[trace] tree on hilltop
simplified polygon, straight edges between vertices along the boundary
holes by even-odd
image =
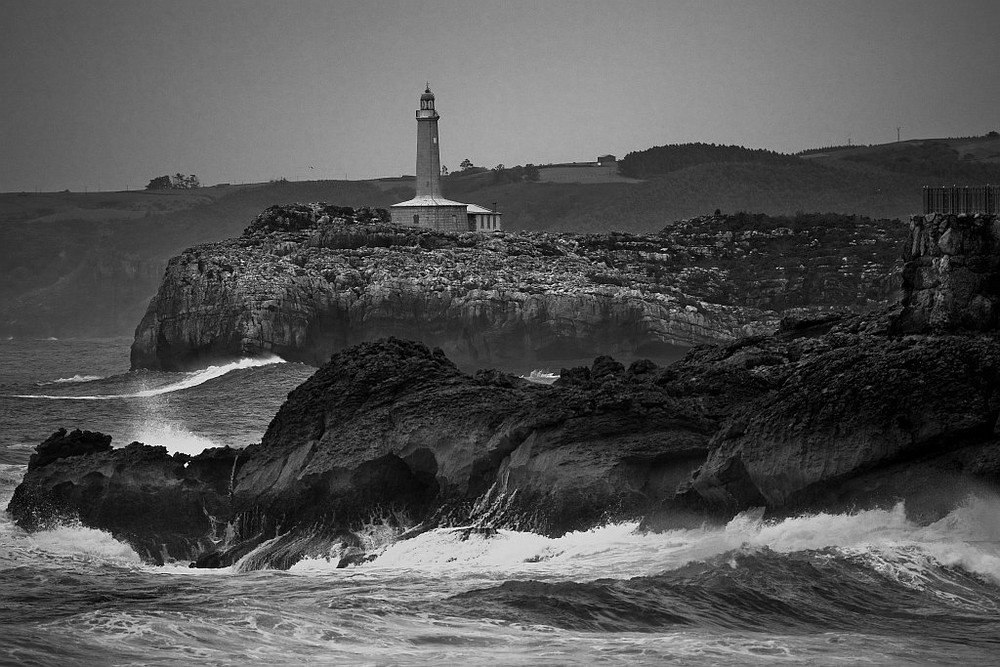
[[[492,184],[530,182],[537,182],[540,178],[540,173],[538,168],[534,165],[530,163],[523,166],[518,165],[507,169],[503,164],[499,164],[492,170],[491,179]]]
[[[200,187],[200,182],[197,176],[193,174],[189,175],[185,175],[178,172],[174,176],[165,175],[153,178],[147,185],[145,189],[150,190],[183,189],[192,189]]]
[[[160,190],[169,189],[172,187],[171,182],[171,178],[167,175],[152,178],[145,188],[147,190]]]

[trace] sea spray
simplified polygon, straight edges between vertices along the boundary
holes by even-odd
[[[40,558],[62,558],[107,564],[140,566],[142,562],[138,554],[126,543],[116,539],[107,532],[83,526],[77,522],[54,527],[50,529],[29,534],[22,539],[22,548],[33,553]]]
[[[153,416],[146,415],[133,426],[126,439],[132,441],[138,441],[148,445],[163,445],[170,454],[179,453],[194,455],[200,454],[206,449],[219,446],[208,438],[194,433],[182,424],[167,422]]]
[[[560,378],[560,373],[553,373],[547,370],[541,369],[534,369],[527,375],[519,375],[520,378],[539,384],[551,385]]]
[[[993,495],[972,495],[939,522],[922,527],[906,518],[905,505],[840,514],[817,513],[778,520],[763,520],[758,509],[737,515],[724,527],[706,527],[653,533],[639,532],[636,523],[612,524],[553,537],[511,530],[483,530],[472,527],[435,529],[385,547],[372,562],[359,566],[365,568],[439,570],[473,570],[484,568],[514,576],[551,576],[574,579],[605,576],[628,577],[648,575],[711,558],[737,549],[767,549],[781,554],[835,548],[848,555],[873,552],[918,553],[931,560],[940,558],[940,565],[964,567],[979,575],[996,578],[999,570],[996,516],[1000,515],[1000,499]],[[320,560],[307,559],[298,569],[325,569]]]

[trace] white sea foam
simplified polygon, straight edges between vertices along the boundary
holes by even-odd
[[[127,544],[116,539],[106,532],[78,525],[64,525],[48,530],[32,533],[24,538],[22,548],[46,558],[58,557],[76,560],[97,561],[122,565],[141,565],[141,560],[137,553]]]
[[[59,378],[44,384],[82,383],[102,379],[104,376],[94,375],[86,375],[76,374],[71,377],[65,378]]]
[[[171,453],[182,453],[192,455],[196,455],[208,448],[219,446],[207,438],[193,433],[181,424],[164,421],[154,418],[149,418],[135,425],[128,439],[138,441],[148,445],[162,445]]]
[[[538,369],[530,371],[529,375],[524,375],[518,376],[522,379],[525,379],[532,382],[549,385],[554,383],[561,375],[558,373],[553,373],[546,370]]]
[[[188,373],[179,381],[163,386],[121,394],[63,395],[43,395],[39,394],[17,395],[16,398],[63,400],[100,400],[146,398],[184,390],[197,386],[236,370],[270,365],[285,362],[280,357],[271,355],[267,357],[245,358],[223,365],[208,367],[204,369]]]
[[[863,558],[869,565],[908,585],[920,586],[937,565],[959,567],[1000,583],[1000,497],[980,495],[971,497],[940,521],[922,527],[907,519],[904,505],[847,514],[816,514],[775,521],[762,520],[759,511],[740,514],[723,527],[668,531],[658,534],[637,532],[635,523],[613,524],[552,538],[532,533],[502,530],[490,535],[463,528],[440,528],[388,546],[372,562],[359,566],[359,570],[419,571],[434,576],[454,577],[488,575],[581,579],[607,577],[623,578],[654,574],[713,557],[738,548],[765,548],[782,553],[833,548],[849,556]],[[330,571],[337,563],[314,559],[301,562],[294,570],[302,572]]]

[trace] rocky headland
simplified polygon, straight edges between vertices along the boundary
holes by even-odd
[[[441,350],[398,338],[359,344],[336,354],[287,398],[259,444],[181,461],[135,443],[119,451],[92,433],[93,451],[57,437],[42,446],[9,508],[20,525],[30,528],[69,514],[126,538],[150,558],[194,559],[201,566],[285,567],[308,555],[355,562],[375,547],[372,526],[388,527],[395,540],[438,526],[465,526],[474,531],[510,527],[556,535],[609,521],[641,519],[644,529],[659,530],[732,516],[736,512],[762,506],[771,514],[857,508],[905,501],[912,518],[935,520],[971,491],[1000,484],[1000,345],[994,316],[1000,303],[1000,220],[983,216],[917,216],[911,220],[899,303],[864,315],[835,312],[784,317],[776,334],[745,337],[722,346],[696,346],[681,360],[664,368],[646,360],[624,365],[604,356],[585,368],[566,369],[552,386],[535,384],[498,371],[461,372]],[[109,505],[125,497],[144,525],[92,509]],[[175,497],[178,509],[168,509],[162,499]]]
[[[677,346],[722,342],[774,330],[783,310],[864,309],[890,301],[898,287],[899,249],[906,232],[902,223],[851,216],[710,216],[676,223],[653,235],[618,234],[592,235],[513,232],[453,234],[386,224],[384,211],[311,204],[271,207],[258,216],[238,239],[190,248],[170,262],[159,290],[136,331],[131,357],[132,368],[184,370],[227,358],[269,353],[319,366],[334,352],[355,344],[392,335],[440,348],[463,368],[526,366],[608,354],[626,358],[677,358]]]

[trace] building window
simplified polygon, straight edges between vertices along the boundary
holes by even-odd
[[[414,214],[413,217],[413,224],[415,225],[419,225],[419,216],[418,214]]]

